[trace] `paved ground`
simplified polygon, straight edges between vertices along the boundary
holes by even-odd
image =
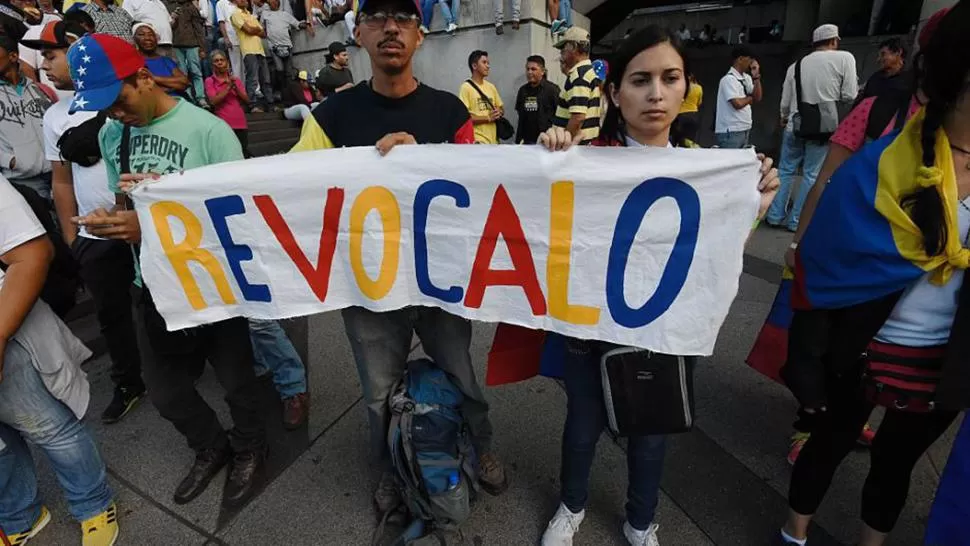
[[[309,363],[313,408],[307,428],[285,434],[278,425],[279,404],[269,383],[264,391],[274,410],[266,416],[272,427],[272,480],[246,508],[230,514],[219,509],[220,485],[218,478],[204,495],[185,507],[172,503],[171,492],[191,461],[191,454],[176,431],[146,402],[122,423],[105,428],[97,419],[111,392],[104,355],[86,365],[92,385],[91,428],[98,437],[121,508],[122,545],[219,544],[367,545],[375,524],[369,497],[375,482],[366,459],[366,424],[353,362],[338,313],[329,313],[309,319]],[[787,232],[761,228],[749,246],[741,287],[713,357],[704,360],[697,372],[698,425],[692,433],[671,437],[658,517],[664,546],[736,545],[751,546],[770,544],[785,512],[789,468],[785,461],[786,441],[795,405],[786,390],[750,370],[743,361],[773,298],[780,273],[780,258],[791,237]],[[541,377],[523,383],[488,390],[496,434],[495,449],[507,464],[514,484],[503,497],[480,499],[465,530],[468,545],[534,545],[557,503],[559,448],[566,398],[559,383]],[[622,444],[604,436],[593,472],[588,515],[577,538],[576,545],[624,545],[621,530],[625,484],[625,458]],[[813,546],[852,544],[861,487],[867,467],[866,453],[852,454],[841,469],[819,515],[812,542]],[[890,544],[918,546],[930,504],[953,434],[937,444],[915,469],[910,500]],[[41,489],[56,519],[32,544],[65,545],[79,542],[79,529],[67,514],[52,475],[43,461]],[[477,323],[472,350],[481,375],[494,326]],[[211,373],[200,379],[199,388],[229,422]],[[84,339],[96,338],[96,326],[90,316],[71,323]]]

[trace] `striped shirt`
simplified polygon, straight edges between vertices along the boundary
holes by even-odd
[[[559,96],[554,125],[561,127],[566,127],[572,114],[582,114],[586,116],[582,126],[582,144],[587,144],[599,136],[600,124],[601,94],[600,87],[601,82],[596,76],[591,61],[587,59],[580,62],[569,72],[564,86]]]

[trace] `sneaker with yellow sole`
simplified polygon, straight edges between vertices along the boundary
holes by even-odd
[[[45,506],[41,506],[41,512],[37,519],[28,530],[17,534],[8,535],[7,538],[11,546],[22,546],[27,544],[29,540],[38,534],[51,520],[51,515],[49,511]]]
[[[119,526],[117,520],[117,508],[115,503],[112,503],[105,511],[93,517],[86,520],[81,523],[82,531],[82,546],[113,546],[118,538],[119,532]]]

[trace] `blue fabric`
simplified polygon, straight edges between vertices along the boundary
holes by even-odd
[[[273,381],[281,397],[285,399],[303,393],[307,393],[306,373],[305,366],[296,350],[283,329],[277,321],[249,319],[249,326],[254,355],[256,374],[261,376],[271,370],[273,377]]]
[[[781,186],[767,213],[766,220],[771,225],[781,225],[788,218],[787,228],[793,232],[798,226],[799,217],[808,193],[814,185],[828,149],[827,143],[807,141],[794,135],[791,129],[784,131],[783,136],[781,157],[778,167],[781,180]],[[803,177],[788,215],[788,205],[799,167],[803,168]]]
[[[14,340],[5,347],[3,379],[0,383],[0,527],[8,534],[20,533],[29,529],[39,516],[41,508],[34,462],[24,440],[33,444],[46,455],[62,489],[71,515],[80,522],[106,510],[113,500],[113,493],[106,479],[106,470],[93,437],[69,408],[50,394],[25,349]]]
[[[460,7],[460,0],[450,0],[450,7],[449,0],[422,0],[422,22],[425,27],[430,29],[434,13],[434,4],[440,3],[443,16],[447,24],[457,24],[457,19]]]
[[[564,362],[568,358],[569,354],[566,349],[566,345],[567,337],[557,333],[549,331],[545,336],[540,363],[539,375],[552,378],[562,378],[564,375]]]
[[[870,301],[904,289],[925,273],[922,269],[901,255],[888,220],[875,207],[875,198],[878,185],[878,164],[883,153],[895,138],[894,134],[871,143],[847,160],[832,176],[818,204],[812,221],[805,232],[796,255],[795,284],[792,303],[795,309],[836,309]]]
[[[970,419],[964,419],[947,462],[928,521],[925,542],[926,546],[967,546],[967,523],[970,519],[970,497],[967,493],[970,489]]]
[[[559,11],[558,18],[565,22],[565,28],[573,27],[571,0],[560,0]]]
[[[750,131],[738,131],[734,132],[716,133],[715,135],[717,144],[719,148],[736,149],[745,148],[748,144],[749,135]]]
[[[571,354],[564,362],[564,375],[567,398],[567,415],[562,445],[561,482],[561,501],[574,513],[584,509],[588,498],[588,482],[597,442],[607,424],[607,420],[600,368],[601,351],[598,343],[567,339],[567,349]],[[665,435],[629,436],[627,451],[628,481],[626,512],[628,522],[637,530],[646,530],[653,521],[657,505],[665,451]]]
[[[152,58],[145,58],[145,65],[153,75],[163,77],[171,77],[174,71],[178,66],[176,61],[166,56],[160,56]],[[168,90],[167,93],[174,96],[180,96],[180,93],[173,90]]]

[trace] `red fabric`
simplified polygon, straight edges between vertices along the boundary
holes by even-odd
[[[53,103],[58,101],[59,97],[53,89],[46,85],[38,82],[35,82],[39,88],[49,99]]]
[[[866,137],[865,133],[871,111],[877,97],[869,97],[860,102],[846,117],[840,124],[829,141],[838,144],[855,153],[864,146]],[[907,114],[907,119],[913,116],[921,107],[915,97],[911,100],[909,110]],[[895,118],[888,123],[881,136],[888,134],[893,129]]]
[[[475,142],[474,127],[470,117],[455,133],[453,142],[456,144],[474,144]]]
[[[495,386],[522,381],[534,377],[539,373],[545,335],[545,331],[532,329],[505,323],[498,323],[487,361],[486,386]]]
[[[765,322],[754,343],[746,360],[749,366],[769,378],[779,383],[784,384],[780,374],[787,357],[788,333],[786,329]]]

